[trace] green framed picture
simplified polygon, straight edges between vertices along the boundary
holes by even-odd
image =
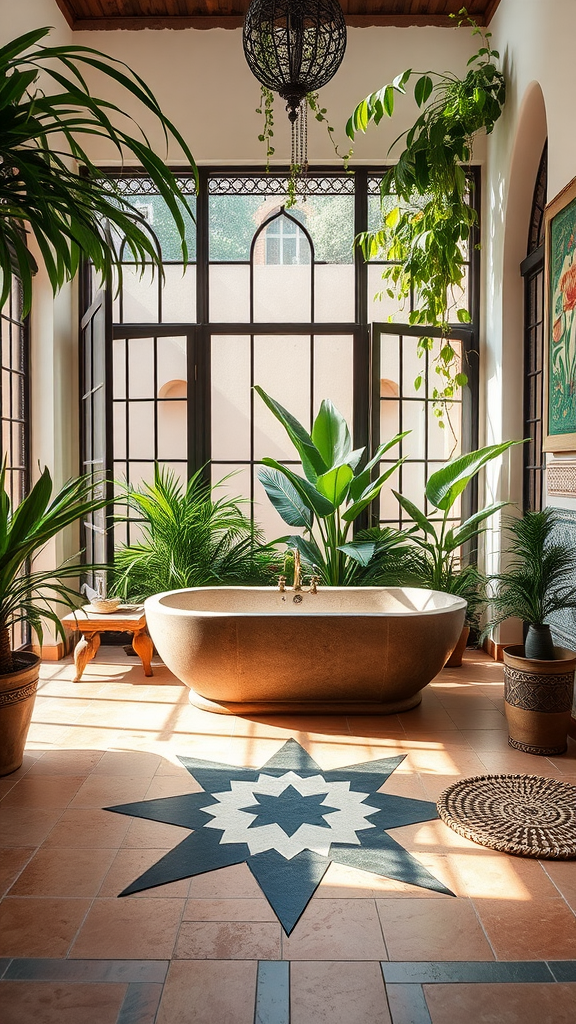
[[[544,450],[552,452],[565,451],[576,451],[576,178],[545,208],[545,357]]]

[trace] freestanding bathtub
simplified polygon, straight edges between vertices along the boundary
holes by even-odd
[[[464,620],[466,601],[441,592],[412,588],[320,588],[317,594],[251,587],[220,587],[179,590],[153,596],[145,602],[147,625],[157,649],[168,668],[190,688],[190,701],[199,707],[221,713],[284,713],[289,712],[363,714],[391,714],[411,708],[421,702],[421,689],[440,671],[460,636]]]

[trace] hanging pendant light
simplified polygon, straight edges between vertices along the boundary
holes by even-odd
[[[260,83],[281,96],[286,102],[286,107],[292,127],[292,166],[306,167],[307,163],[307,111],[306,96],[320,89],[332,79],[341,64],[346,46],[346,28],[344,16],[338,0],[252,0],[245,17],[243,32],[244,53],[251,71]]]

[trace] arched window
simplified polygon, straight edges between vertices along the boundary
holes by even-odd
[[[524,446],[523,509],[539,510],[542,506],[542,496],[545,462],[542,450],[543,402],[544,311],[544,212],[547,190],[547,142],[543,150],[538,170],[533,198],[528,237],[527,255],[521,266],[524,283],[525,305],[524,310],[524,429],[523,436],[529,440]]]

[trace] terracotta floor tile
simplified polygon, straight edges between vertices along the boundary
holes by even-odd
[[[161,759],[159,755],[143,751],[125,750],[107,750],[98,762],[94,769],[93,775],[136,776],[146,776],[151,779],[161,763]]]
[[[459,729],[484,730],[507,730],[507,725],[506,720],[503,714],[496,710],[488,710],[472,709],[457,707],[452,707],[449,712],[450,716]]]
[[[218,922],[214,921],[204,922],[184,921],[180,929],[174,953],[175,959],[248,960],[278,960],[281,955],[281,927],[279,923],[258,922]]]
[[[530,898],[522,900],[502,899],[475,899],[474,903],[497,958],[505,960],[576,959],[576,918],[574,914],[562,899],[538,899]]]
[[[0,897],[6,893],[35,852],[34,847],[22,848],[13,847],[15,848],[4,848],[0,855]]]
[[[41,750],[33,750],[27,749],[24,753],[22,763],[19,769],[9,774],[9,776],[5,777],[4,781],[16,782],[30,771],[31,768],[45,752]]]
[[[173,961],[170,966],[157,1018],[157,1024],[253,1024],[254,1017],[257,965],[254,961],[225,961],[200,960],[196,961]]]
[[[454,1024],[462,1022],[469,1024],[574,1024],[576,1000],[576,984],[437,984],[424,986],[424,991],[433,1024]]]
[[[43,809],[39,808],[4,807],[0,804],[0,847],[38,846],[46,837],[64,812],[58,808]]]
[[[76,1024],[83,1020],[90,1024],[116,1024],[119,1011],[126,992],[126,986],[121,984],[66,984],[51,982],[36,982],[2,981],[0,985],[0,1002],[2,1006],[2,1024]]]
[[[89,775],[103,755],[103,751],[85,749],[73,750],[63,750],[47,750],[29,769],[28,777],[42,776],[46,775],[50,776],[69,775],[79,777]]]
[[[394,715],[372,716],[349,716],[347,721],[350,734],[355,737],[388,736],[397,736],[402,737],[406,735],[402,717]]]
[[[121,845],[126,848],[145,848],[157,850],[162,849],[171,849],[177,845],[190,834],[190,830],[180,827],[160,822],[137,818],[119,814],[113,816],[126,820],[128,826]]]
[[[283,938],[283,958],[291,960],[379,960],[388,959],[374,902],[366,899],[319,899],[313,898],[290,936]]]
[[[261,889],[246,864],[239,864],[196,876],[190,880],[190,898],[199,899],[208,899],[221,898],[232,899],[236,898],[253,899],[262,897]]]
[[[315,893],[315,898],[325,899],[356,898],[372,899],[376,896],[375,885],[381,881],[386,881],[370,873],[332,862]]]
[[[460,734],[470,745],[476,752],[480,752],[484,751],[489,752],[493,751],[507,753],[510,748],[508,744],[508,735],[506,729],[484,729],[483,728],[464,728],[460,730]]]
[[[166,850],[162,848],[154,849],[142,849],[122,848],[117,853],[98,893],[99,897],[116,897],[129,885],[166,854]],[[146,898],[185,898],[188,894],[191,879],[186,878],[145,890],[130,897],[135,899]]]
[[[94,848],[84,849],[41,848],[26,867],[11,890],[10,896],[27,896],[91,897],[95,895],[114,858],[115,850]]]
[[[65,957],[90,905],[90,901],[82,899],[25,898],[6,896],[0,905],[0,956],[21,957]]]
[[[462,883],[463,891],[469,897],[516,900],[524,901],[536,898],[556,898],[559,893],[540,862],[529,858],[515,857],[485,848],[477,853],[473,850],[456,851],[448,855],[453,870]],[[571,864],[572,872],[576,888],[576,864]]]
[[[277,922],[277,917],[266,899],[264,897],[256,899],[188,899],[185,905],[182,921],[206,922],[210,921],[221,922],[258,922],[262,921]]]
[[[410,900],[378,899],[377,904],[390,960],[404,961],[417,960],[493,960],[494,956],[474,911],[474,907],[469,900],[452,898],[436,900],[414,898]]]
[[[576,861],[557,861],[547,860],[541,865],[546,874],[557,888],[576,913]]]
[[[162,776],[156,775],[150,782],[145,794],[144,798],[148,800],[187,794],[190,793],[201,792],[201,787],[190,774],[187,770],[182,769],[182,773],[178,776]]]
[[[118,848],[126,834],[131,820],[127,816],[100,809],[68,808],[63,814],[48,836],[45,843],[46,847],[83,848]]]
[[[92,906],[71,951],[72,958],[123,959],[169,959],[172,955],[183,907],[183,900],[177,899],[97,899]]]
[[[84,782],[84,776],[61,776],[53,777],[28,775],[16,783],[15,787],[7,794],[2,802],[3,807],[17,806],[23,808],[66,808]]]
[[[70,804],[71,807],[95,807],[100,808],[142,800],[149,786],[149,778],[138,776],[120,776],[97,774],[91,774],[81,785]]]
[[[344,962],[317,962],[294,962],[291,968],[290,990],[291,1024],[381,1024],[390,1024],[391,1020],[388,1008],[381,970],[378,963]]]
[[[484,750],[478,753],[483,765],[483,773],[496,774],[500,773],[541,775],[547,777],[557,777],[561,774],[548,758],[519,751],[507,745],[506,749],[502,751],[490,751]]]

